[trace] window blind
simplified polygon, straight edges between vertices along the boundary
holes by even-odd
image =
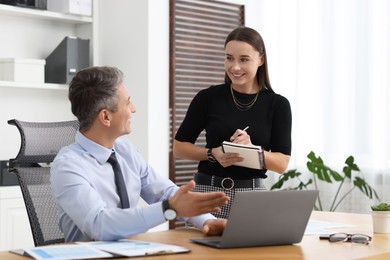
[[[212,85],[224,83],[224,41],[228,34],[235,28],[244,24],[244,6],[236,4],[207,0],[170,0],[170,117],[170,153],[169,157],[170,179],[175,182],[179,186],[188,182],[193,176],[197,169],[198,162],[176,158],[172,154],[172,145],[176,132],[184,118],[189,105],[194,96],[202,89],[206,88]],[[204,147],[206,143],[205,138],[205,134],[203,131],[195,144]],[[171,222],[170,229],[183,224],[176,222]]]

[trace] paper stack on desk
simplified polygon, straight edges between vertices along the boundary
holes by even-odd
[[[158,243],[134,240],[123,239],[118,241],[103,241],[83,242],[79,242],[75,244],[67,244],[43,246],[23,250],[25,255],[27,255],[39,260],[53,260],[82,259],[111,258],[114,257],[126,257],[145,256],[184,253],[190,252],[190,250],[186,248],[178,246]]]

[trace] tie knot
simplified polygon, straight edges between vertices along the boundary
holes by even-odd
[[[107,161],[111,164],[117,164],[118,162],[116,157],[115,152],[112,152],[112,153],[108,159]]]

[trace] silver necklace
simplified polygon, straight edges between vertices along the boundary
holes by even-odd
[[[230,85],[230,88],[233,100],[234,103],[238,110],[239,109],[241,111],[246,111],[250,109],[255,103],[257,101],[258,95],[260,91],[257,92],[254,98],[254,99],[247,103],[243,103],[238,100],[238,99],[234,94],[233,88]]]

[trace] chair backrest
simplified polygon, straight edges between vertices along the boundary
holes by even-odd
[[[74,142],[76,132],[79,128],[79,121],[45,122],[26,122],[13,119],[8,121],[8,124],[16,126],[20,132],[21,142],[20,149],[17,156],[9,161],[9,170],[16,173],[22,193],[29,219],[35,246],[39,246],[44,245],[64,242],[64,236],[59,227],[58,220],[57,207],[52,194],[50,183],[50,169],[51,163],[61,148]]]

